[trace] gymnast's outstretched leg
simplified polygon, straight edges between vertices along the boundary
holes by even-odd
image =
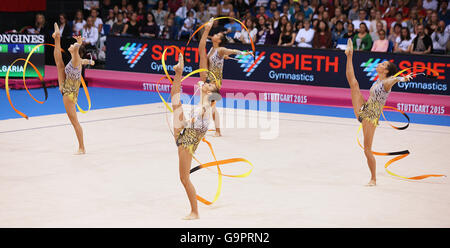
[[[192,160],[192,156],[191,152],[182,145],[178,145],[179,171],[180,179],[183,185],[188,196],[189,201],[191,206],[191,213],[183,218],[186,220],[198,219],[199,217],[197,201],[196,196],[196,192],[195,188],[190,179],[190,171]],[[176,74],[175,75],[173,84],[171,92],[172,101],[172,105],[174,113],[174,131],[175,141],[177,141],[180,134],[184,127],[185,119],[182,108],[182,104],[180,100],[180,94],[181,80],[184,64],[183,57],[180,53],[179,62],[174,68]]]
[[[355,77],[354,72],[352,60],[353,54],[353,44],[351,40],[352,39],[348,39],[347,49],[344,51],[347,56],[346,75],[351,91],[352,103],[355,115],[358,120],[359,117],[359,112],[365,101],[360,91],[359,84]],[[375,125],[366,119],[365,118],[362,122],[364,138],[364,153],[366,157],[369,169],[371,173],[371,177],[369,182],[366,186],[376,186],[376,161],[374,156],[372,152],[372,147],[373,139],[376,127]]]

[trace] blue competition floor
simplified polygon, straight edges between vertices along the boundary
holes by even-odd
[[[112,89],[90,87],[89,92],[91,96],[92,104],[92,109],[99,109],[133,105],[155,103],[161,101],[157,93],[152,92]],[[61,95],[57,88],[50,88],[48,91],[48,100],[42,105],[35,102],[30,98],[25,90],[11,90],[13,103],[16,108],[31,117],[35,116],[65,113]],[[348,118],[354,118],[354,114],[351,108],[330,107],[298,104],[281,103],[278,110],[283,113],[289,113],[313,115],[328,116]],[[418,114],[408,114],[412,123],[450,126],[450,116],[445,116]],[[22,118],[11,107],[7,99],[5,89],[0,89],[0,120],[15,118]],[[385,112],[386,118],[393,121],[405,121],[403,116],[399,113]],[[78,103],[83,109],[87,109],[87,103],[84,92],[80,89],[79,99]],[[29,90],[37,100],[44,100],[44,91],[40,89]],[[245,108],[251,108],[252,105],[258,106],[247,102]],[[267,103],[267,107],[262,109],[271,110],[270,103]],[[239,106],[236,102],[234,108],[241,108],[244,106]],[[162,94],[167,100],[168,94]],[[224,105],[219,102],[218,106]]]

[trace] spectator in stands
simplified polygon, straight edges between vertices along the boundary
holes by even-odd
[[[323,16],[323,14],[325,11],[325,6],[323,5],[319,5],[316,9],[315,13],[313,15],[313,19],[312,17],[313,21],[315,19],[322,20]]]
[[[113,7],[111,3],[111,0],[103,0],[101,6],[101,18],[104,20],[106,20],[109,14],[109,11],[114,9],[113,8]]]
[[[114,12],[112,8],[111,10],[110,8],[109,13],[105,20],[104,25],[109,25],[107,26],[112,27],[115,21],[116,17],[114,14]],[[106,27],[104,27],[104,31],[106,32]]]
[[[386,12],[383,19],[386,21],[387,25],[387,27],[390,29],[393,22],[395,22],[395,16],[397,12],[396,11],[395,6],[390,6],[387,13]]]
[[[159,0],[156,5],[156,9],[153,9],[152,12],[155,18],[155,21],[157,25],[161,28],[163,28],[165,22],[168,15],[168,11],[164,10],[164,1],[160,0]]]
[[[379,39],[379,32],[380,30],[384,30],[383,25],[381,21],[377,22],[376,26],[376,30],[370,33],[371,36],[373,41],[375,41]],[[386,35],[386,30],[385,33]]]
[[[344,24],[342,21],[338,20],[335,25],[332,31],[332,37],[333,47],[336,47],[339,39],[344,38],[345,32],[344,28]]]
[[[274,16],[275,11],[277,11],[277,2],[275,0],[271,0],[269,4],[269,9],[265,12],[266,14],[269,18],[273,18]]]
[[[230,18],[229,23],[225,24],[224,27],[227,30],[223,33],[226,35],[228,40],[236,38],[235,37],[235,35],[237,32],[241,32],[242,26],[233,19],[231,19]],[[235,14],[233,11],[229,13],[229,17],[234,18],[235,18]]]
[[[288,22],[282,29],[280,35],[280,37],[278,43],[279,46],[287,46],[292,47],[295,41],[295,38],[296,34],[294,33],[293,24],[290,22]]]
[[[378,33],[378,35],[379,39],[374,42],[371,51],[374,52],[387,52],[389,47],[389,42],[386,38],[386,33],[384,29],[380,29]]]
[[[65,47],[63,44],[65,44],[64,43],[63,39],[67,39],[72,37],[72,31],[68,23],[67,16],[65,13],[60,13],[62,14],[59,14],[58,26],[59,26],[61,40],[62,46]]]
[[[437,10],[438,8],[438,1],[436,0],[423,0],[423,8],[427,10],[429,9],[432,10]]]
[[[366,20],[367,13],[366,10],[362,9],[359,10],[359,15],[357,20],[353,20],[352,22],[357,31],[358,31],[361,23],[365,23],[366,27],[369,27],[371,23],[370,22],[369,20]]]
[[[360,13],[360,8],[359,1],[357,0],[353,0],[352,3],[352,8],[349,10],[348,15],[348,19],[351,21],[358,20]]]
[[[396,24],[394,27],[393,31],[391,31],[389,37],[388,35],[388,40],[390,40],[394,45],[396,41],[399,36],[400,38],[402,26],[400,24]]]
[[[234,0],[232,4],[234,7],[235,13],[238,19],[242,19],[243,20],[245,15],[248,10],[249,12],[249,5],[244,1],[246,0]]]
[[[312,17],[312,16],[314,12],[314,11],[309,4],[309,0],[303,0],[301,10],[304,14],[304,18],[307,19],[313,18]]]
[[[431,36],[426,35],[425,32],[423,24],[419,24],[418,27],[417,35],[412,42],[412,45],[410,46],[410,50],[409,52],[413,54],[428,54],[432,52],[433,47],[433,43],[430,37]]]
[[[409,53],[409,49],[412,42],[411,36],[410,32],[408,28],[403,27],[401,30],[401,35],[396,39],[394,47],[394,52],[397,53]]]
[[[179,35],[179,39],[184,40],[190,39],[189,38],[193,32],[196,25],[196,20],[195,18],[193,9],[192,9],[187,12],[187,17],[184,21],[184,23],[180,31]]]
[[[82,33],[83,41],[83,45],[85,45],[86,49],[96,49],[97,43],[99,39],[99,33],[97,28],[95,27],[94,22],[94,18],[91,16],[87,18],[87,20],[86,24],[84,27],[81,32]]]
[[[415,23],[420,23],[421,21],[421,20],[418,15],[417,11],[417,7],[414,7],[410,9],[409,14],[409,18],[405,21],[407,25],[408,29],[409,27],[410,33],[413,30]]]
[[[140,22],[145,22],[144,20],[146,17],[146,12],[145,7],[143,1],[138,1],[137,6],[137,8],[135,12],[137,13],[137,21]]]
[[[48,27],[46,23],[45,17],[43,14],[39,13],[35,15],[35,22],[33,26],[33,27],[28,29],[27,32],[31,34],[40,34],[46,36],[50,35],[49,34],[49,30]]]
[[[283,5],[283,9],[281,14],[280,15],[281,17],[286,16],[289,21],[291,18],[291,14],[289,12],[289,5],[290,4],[286,3]]]
[[[351,5],[351,1],[349,0],[343,0],[341,1],[342,13],[345,14],[347,16],[348,16],[350,11],[352,7]]]
[[[444,20],[439,21],[439,22],[435,32],[431,35],[431,39],[433,43],[433,53],[438,54],[445,54],[448,41],[449,41],[449,33],[445,31],[446,27],[445,22]]]
[[[279,22],[278,26],[281,32],[281,30],[288,22],[290,22],[287,16],[285,15],[283,16],[281,16]]]
[[[127,12],[127,10],[128,0],[121,0],[121,3],[119,7],[120,9],[124,14],[124,16]]]
[[[442,1],[440,7],[440,9],[438,13],[439,15],[439,19],[444,21],[446,25],[449,25],[450,23],[450,14],[449,10],[448,1]]]
[[[137,21],[137,15],[136,13],[132,13],[129,22],[125,24],[124,31],[123,29],[122,35],[134,37],[139,37],[139,24]]]
[[[204,3],[200,2],[199,5],[197,13],[197,23],[201,24],[205,23],[209,21],[211,17],[210,13],[206,10],[205,5]]]
[[[277,45],[279,40],[280,31],[275,28],[274,26],[274,22],[272,18],[268,18],[270,19],[266,20],[266,25],[267,29],[268,29],[267,34],[264,45]]]
[[[327,22],[323,20],[320,20],[318,26],[318,27],[315,32],[313,39],[313,48],[332,48],[332,40],[331,33],[329,30]]]
[[[84,19],[82,10],[77,10],[75,14],[75,16],[72,27],[73,27],[73,35],[76,36],[81,36],[81,31],[86,24],[86,22]]]
[[[249,31],[251,33],[249,34],[246,29],[242,29],[240,33],[239,40],[244,44],[250,44],[252,39],[253,42],[257,41],[256,40],[256,33],[258,32],[257,29],[256,29],[253,21],[252,18],[247,18],[244,23]],[[251,36],[251,40],[250,39]]]
[[[123,21],[124,17],[122,12],[119,12],[117,15],[117,21],[113,24],[111,29],[110,34],[117,36],[121,35],[123,32],[125,25],[125,23]]]
[[[312,25],[308,19],[305,19],[304,24],[304,28],[300,29],[297,34],[296,37],[295,41],[297,42],[298,47],[312,47],[312,39],[313,41],[315,31],[309,27]]]
[[[234,10],[233,6],[230,1],[231,0],[223,0],[222,4],[219,7],[219,15],[222,16],[229,16],[231,12],[234,12]]]
[[[258,18],[258,20],[260,16],[262,16],[266,19],[268,19],[269,18],[267,14],[266,13],[265,7],[263,6],[259,6],[258,9],[258,13],[257,11],[256,18]]]
[[[296,22],[294,26],[294,30],[297,36],[298,31],[304,28],[304,21],[302,20],[300,20]]]
[[[333,19],[332,17],[329,24],[332,30],[334,29],[336,24],[342,17],[342,9],[341,7],[337,7],[336,6],[335,11]]]
[[[217,1],[218,0],[212,0],[208,3],[207,8],[208,11],[212,17],[215,17],[219,15],[219,5]]]
[[[177,27],[176,29],[174,18],[168,18],[161,33],[162,35],[160,36],[164,39],[171,39],[173,40],[178,38],[177,31]]]
[[[158,25],[156,24],[155,19],[152,12],[148,12],[146,16],[146,19],[140,31],[140,36],[142,37],[153,38],[157,38],[159,34],[160,29]]]
[[[368,34],[368,29],[367,25],[363,22],[361,22],[358,34],[356,34],[353,38],[354,49],[356,50],[369,51],[371,50],[372,44],[372,39],[369,33]]]
[[[92,9],[91,12],[91,17],[92,17],[94,21],[94,25],[97,29],[99,32],[99,33],[103,34],[103,23],[102,19],[98,17],[99,14],[98,9]]]
[[[348,39],[350,39],[348,38],[353,39],[356,34],[354,29],[354,25],[351,23],[350,22],[347,26],[347,31],[344,35],[344,38]]]
[[[401,27],[407,27],[407,23],[403,21],[403,17],[401,12],[397,12],[395,16],[395,21],[392,22],[390,28],[390,32],[392,33],[395,26],[397,24],[401,25]]]
[[[167,3],[168,9],[170,13],[175,13],[181,6],[182,8],[182,6],[185,1],[186,0],[168,0]]]
[[[401,0],[397,0],[397,11],[403,13],[401,14],[405,17],[409,15],[409,13],[410,9],[407,7],[408,1]]]
[[[266,40],[268,30],[268,26],[266,26],[266,19],[264,15],[260,15],[258,18],[258,21],[256,26],[258,31],[257,33],[255,45],[264,45]]]
[[[437,29],[439,22],[439,17],[437,11],[433,11],[432,13],[429,21],[427,21],[426,26],[430,28],[433,32]]]

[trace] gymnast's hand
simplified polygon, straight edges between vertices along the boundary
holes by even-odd
[[[212,18],[206,23],[205,28],[206,30],[210,30],[212,27],[214,20],[214,18]]]
[[[80,36],[75,36],[72,38],[76,39],[77,43],[81,45],[82,45],[84,38],[83,38]]]
[[[412,74],[409,74],[403,77],[401,77],[400,81],[402,82],[406,82],[412,80],[410,79],[414,79],[413,78]]]

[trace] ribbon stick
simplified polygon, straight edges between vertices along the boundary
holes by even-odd
[[[9,86],[9,73],[12,65],[19,61],[25,61],[23,71],[22,80],[23,78],[24,87],[31,98],[37,103],[42,104],[47,100],[48,96],[47,88],[46,88],[43,76],[41,75],[36,66],[29,61],[32,55],[39,47],[44,46],[50,46],[55,47],[54,44],[43,43],[45,44],[38,44],[31,50],[26,59],[20,58],[15,60],[8,68],[5,78],[5,88],[8,100],[10,104],[14,111],[23,117],[27,119],[29,118],[27,115],[15,108],[12,102]],[[28,64],[30,64],[36,72],[41,82],[42,82],[45,95],[44,101],[39,101],[32,95],[27,86],[25,77],[26,69]],[[89,107],[88,112],[91,108],[91,101],[89,93],[83,77],[81,77],[81,81],[84,91],[86,95]],[[79,111],[83,113],[87,113],[87,111],[83,110],[77,103],[77,107]],[[62,48],[61,50],[63,53],[64,51]]]
[[[415,180],[419,180],[431,177],[442,177],[446,175],[434,174],[430,174],[422,175],[411,177],[407,177],[396,174],[390,171],[388,168],[392,163],[400,160],[406,157],[410,154],[409,150],[402,150],[404,151],[390,152],[380,152],[372,151],[373,155],[384,156],[396,156],[389,160],[384,166],[387,173],[393,176],[398,177],[404,179]],[[401,113],[407,120],[407,124],[403,126],[398,127],[391,124],[386,118],[383,111],[382,114],[383,118],[389,125],[395,129],[400,130],[404,130],[408,128],[410,123],[410,119],[408,115],[402,111],[394,107],[384,106],[383,109],[387,109],[394,110]],[[439,74],[438,72],[427,67],[412,67],[401,70],[392,77],[396,77],[400,75],[404,72],[409,70],[418,68],[431,71],[436,78]],[[357,143],[363,150],[364,148],[359,139],[359,133],[362,128],[362,124],[360,124],[357,133]]]

